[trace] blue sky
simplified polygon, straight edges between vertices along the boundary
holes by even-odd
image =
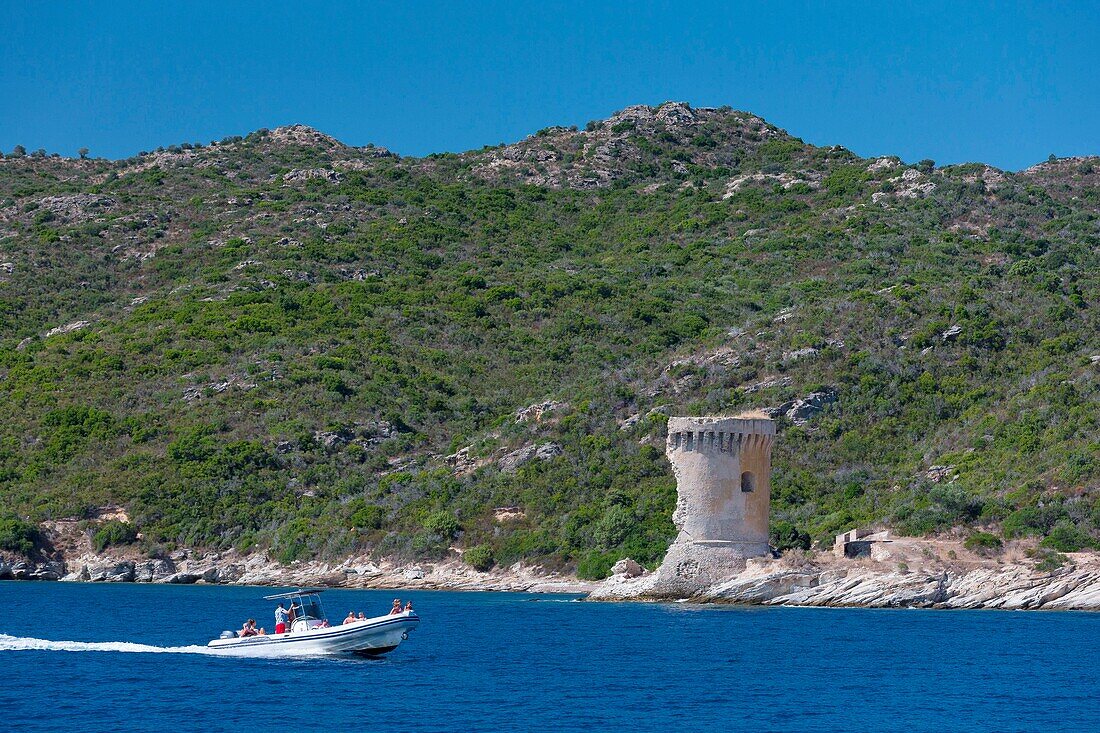
[[[844,145],[863,155],[897,154],[908,160],[931,158],[941,164],[979,160],[1014,170],[1055,155],[1100,154],[1100,2],[1064,3],[669,3],[441,2],[300,4],[277,2],[4,3],[0,67],[0,150],[9,151],[16,144],[72,155],[83,145],[99,156],[122,157],[161,145],[209,140],[300,121],[354,144],[376,143],[404,154],[457,151],[518,139],[550,124],[580,125],[632,104],[682,100],[698,106],[727,105],[756,113],[811,143]]]

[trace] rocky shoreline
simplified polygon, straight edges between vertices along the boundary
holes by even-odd
[[[878,561],[871,559],[835,559],[823,553],[808,559],[804,556],[747,560],[743,571],[697,591],[688,600],[700,603],[840,607],[1032,610],[1100,610],[1100,556],[1093,553],[1070,553],[1064,566],[1045,571],[1022,559],[970,561],[939,561],[934,554],[926,562]],[[588,595],[589,600],[673,600],[657,592],[656,574],[625,566]]]
[[[584,581],[570,575],[521,564],[480,572],[456,559],[433,563],[406,564],[354,556],[336,564],[312,561],[283,565],[263,554],[203,553],[184,550],[156,559],[87,553],[69,560],[28,560],[0,557],[0,580],[272,586],[313,586],[365,589],[444,590],[583,594],[590,601],[685,601],[699,603],[786,606],[1038,610],[1100,610],[1100,553],[1067,553],[1063,566],[1043,571],[1017,547],[994,559],[965,552],[958,542],[902,538],[877,547],[873,557],[839,558],[828,552],[748,559],[741,571],[686,596],[658,592],[657,575],[626,559],[616,564],[612,577],[600,582]]]
[[[372,589],[467,590],[583,594],[592,590],[596,583],[522,564],[480,572],[457,560],[435,563],[404,564],[391,561],[376,562],[364,557],[353,557],[336,564],[313,561],[283,565],[260,553],[244,556],[234,554],[201,554],[183,550],[159,559],[87,554],[68,561],[55,559],[37,562],[21,559],[0,560],[0,580],[24,580],[78,582],[245,585],[254,586],[315,586]]]

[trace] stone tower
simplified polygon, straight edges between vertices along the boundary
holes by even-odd
[[[657,573],[656,593],[683,597],[743,570],[746,557],[769,555],[770,455],[775,436],[775,423],[767,418],[673,417],[669,419],[666,451],[677,480],[677,504],[673,519],[679,532]]]

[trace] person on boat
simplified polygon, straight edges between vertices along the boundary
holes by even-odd
[[[354,611],[349,611],[348,616],[344,619],[343,624],[347,624],[355,622],[358,619],[356,619]]]
[[[402,613],[402,607],[401,602],[399,598],[395,598],[389,615],[394,615]]]
[[[275,611],[275,633],[279,634],[286,633],[289,619],[289,614],[281,601]]]
[[[412,604],[411,600],[405,603],[404,610],[405,612],[409,612],[413,610]]]
[[[256,636],[261,633],[256,629],[255,624],[256,623],[254,619],[248,619],[243,625],[241,630],[238,635],[240,637],[247,637]]]
[[[359,612],[356,620],[363,621],[361,620],[366,620],[366,618],[364,612]]]

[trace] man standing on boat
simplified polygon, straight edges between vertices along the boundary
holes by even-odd
[[[287,632],[287,624],[289,616],[287,611],[284,607],[281,601],[275,611],[275,633],[279,634]]]

